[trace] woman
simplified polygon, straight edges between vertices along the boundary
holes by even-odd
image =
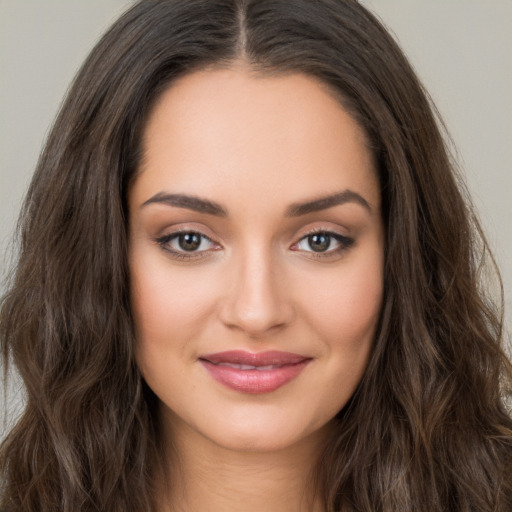
[[[479,285],[479,254],[486,245],[459,186],[431,108],[415,76],[396,44],[371,14],[354,1],[145,0],[136,4],[105,34],[80,71],[52,131],[28,193],[21,220],[21,251],[13,286],[2,303],[1,332],[5,361],[11,356],[27,387],[27,408],[1,447],[2,507],[7,511],[275,510],[342,511],[509,511],[512,506],[512,421],[506,407],[512,372],[503,350],[499,313]]]

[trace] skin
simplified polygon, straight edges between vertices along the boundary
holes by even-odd
[[[255,510],[290,511],[323,509],[306,485],[318,452],[333,426],[333,417],[348,401],[363,376],[374,338],[383,295],[383,235],[379,183],[363,130],[318,81],[305,75],[258,76],[241,63],[230,68],[198,71],[179,79],[161,96],[149,118],[143,137],[144,156],[140,171],[129,193],[132,306],[137,335],[136,359],[145,380],[159,398],[164,450],[168,454],[171,495],[162,486],[162,510]],[[235,349],[256,352],[279,350],[304,355],[312,360],[297,377],[273,392],[251,395],[233,390],[215,381],[198,360],[201,355]],[[226,211],[223,217],[159,201],[155,196],[162,193],[195,196],[217,203]],[[290,216],[291,206],[349,190],[362,197],[308,213]],[[185,252],[174,234],[179,230],[203,234],[198,251]],[[344,237],[341,242],[332,236],[326,250],[314,252],[308,237],[313,230]]]

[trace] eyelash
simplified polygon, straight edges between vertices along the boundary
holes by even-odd
[[[156,243],[165,251],[170,254],[176,259],[184,261],[198,260],[207,257],[211,254],[212,250],[192,251],[182,251],[171,248],[170,244],[173,240],[177,240],[181,235],[198,235],[200,238],[200,246],[205,240],[213,245],[217,245],[212,239],[198,231],[190,230],[180,230],[155,239]],[[308,253],[308,257],[314,259],[326,259],[334,256],[338,256],[351,248],[355,242],[354,239],[338,233],[324,229],[315,229],[310,231],[301,237],[298,242],[294,243],[291,247],[298,247],[298,245],[312,236],[317,235],[323,235],[335,240],[339,243],[339,247],[325,251],[302,251]]]
[[[347,251],[354,245],[355,241],[353,238],[335,232],[320,228],[318,228],[310,231],[301,237],[299,241],[292,245],[293,247],[297,246],[302,242],[315,235],[323,235],[328,237],[339,243],[339,247],[325,251],[321,251],[317,252],[312,250],[310,251],[303,251],[308,253],[309,258],[320,260],[338,256]]]
[[[177,239],[182,235],[197,235],[201,238],[200,245],[205,240],[209,242],[213,245],[218,245],[212,239],[198,231],[190,230],[179,230],[156,239],[156,243],[165,251],[171,254],[175,258],[184,261],[196,260],[207,257],[211,251],[207,250],[197,251],[181,251],[173,249],[170,244],[173,240]]]

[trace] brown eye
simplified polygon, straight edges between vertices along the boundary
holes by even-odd
[[[203,256],[212,251],[218,250],[220,246],[212,241],[209,237],[199,232],[189,231],[185,231],[181,232],[174,232],[156,239],[156,241],[161,248],[172,255],[179,256],[181,260],[185,257],[196,257]]]
[[[350,248],[354,243],[354,239],[335,232],[321,231],[313,232],[300,239],[298,243],[293,246],[293,250],[297,250],[307,253],[315,253],[319,256],[331,256],[342,252]]]
[[[331,242],[331,236],[327,234],[323,233],[318,233],[307,236],[307,241],[310,248],[315,252],[324,252],[330,248]]]
[[[179,248],[183,250],[188,252],[197,250],[201,244],[201,235],[192,232],[190,233],[183,233],[178,236],[178,242]]]

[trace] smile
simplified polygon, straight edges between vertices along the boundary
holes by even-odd
[[[259,353],[251,353],[243,351],[228,351],[201,356],[199,360],[212,377],[218,382],[231,389],[241,392],[253,394],[267,393],[276,390],[298,376],[312,359],[301,355],[285,352],[271,351]]]
[[[281,366],[275,365],[257,366],[249,365],[238,364],[222,363],[218,363],[218,366],[227,366],[233,368],[235,368],[241,370],[259,370],[257,371],[272,370],[278,368],[282,367]]]

